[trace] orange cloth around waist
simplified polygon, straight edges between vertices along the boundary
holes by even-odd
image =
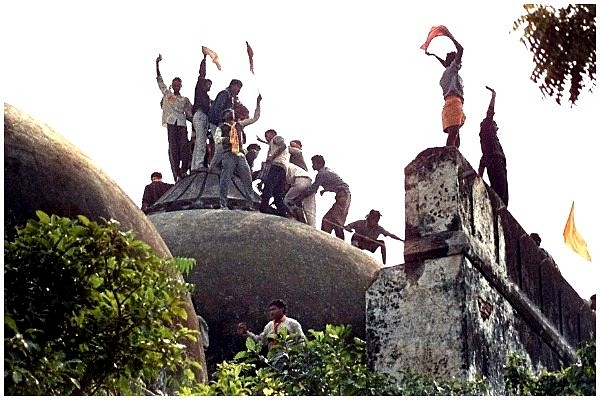
[[[445,103],[442,112],[442,120],[443,128],[444,132],[447,132],[447,128],[454,126],[462,126],[466,119],[466,117],[463,111],[463,100],[458,96],[450,95],[445,97]]]

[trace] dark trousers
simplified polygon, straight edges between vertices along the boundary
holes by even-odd
[[[189,167],[189,142],[187,138],[187,127],[183,126],[167,124],[168,140],[168,151],[171,168],[175,182],[179,179],[178,178],[184,175]]]
[[[264,213],[276,214],[285,217],[287,214],[287,208],[284,203],[285,189],[285,181],[286,173],[285,169],[281,166],[274,164],[271,165],[266,179],[264,183],[264,187],[261,196],[260,211]],[[272,196],[276,207],[276,211],[268,204]]]

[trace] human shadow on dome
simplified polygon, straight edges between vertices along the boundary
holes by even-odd
[[[147,209],[147,214],[193,209],[216,209],[220,208],[219,195],[219,172],[209,170],[209,168],[203,167],[198,171],[190,174],[181,179],[151,206]],[[228,197],[228,207],[231,209],[248,209],[246,200],[241,191],[242,184],[240,178],[235,175],[232,178],[233,184],[229,186]],[[252,211],[258,210],[261,200],[259,195],[253,189],[252,198]]]

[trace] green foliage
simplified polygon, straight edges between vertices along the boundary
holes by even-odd
[[[536,376],[527,365],[526,357],[518,354],[511,354],[504,372],[504,380],[506,389],[509,395],[559,396],[571,396],[575,395],[596,396],[596,347],[595,342],[589,342],[577,351],[580,362],[557,371],[548,371],[544,370]]]
[[[593,85],[590,91],[595,87],[596,61],[596,29],[595,25],[596,9],[596,4],[571,4],[558,10],[551,6],[542,5],[524,4],[527,13],[514,22],[513,30],[516,31],[524,27],[523,35],[521,41],[533,54],[533,59],[535,67],[530,78],[536,83],[541,81],[540,89],[544,95],[555,99],[560,105],[566,82],[570,79],[569,99],[572,104],[576,102],[587,78]]]
[[[5,242],[4,290],[5,308],[5,395],[131,395],[157,392],[166,387],[185,390],[185,386],[194,384],[194,369],[201,366],[187,357],[184,342],[196,341],[197,332],[180,325],[187,316],[183,299],[191,289],[177,273],[192,268],[195,260],[183,259],[164,260],[157,256],[148,245],[136,239],[132,232],[121,232],[117,221],[93,222],[82,216],[75,220],[48,215],[38,210],[39,221],[31,220],[18,233],[13,242]]]
[[[387,395],[466,395],[487,394],[487,388],[481,379],[467,383],[454,380],[443,382],[437,382],[432,378],[411,373],[409,370],[404,371],[400,380],[373,371],[367,366],[366,357],[365,342],[357,338],[350,339],[350,326],[327,325],[324,331],[310,330],[306,341],[298,343],[283,330],[277,334],[278,344],[272,347],[266,356],[262,355],[261,345],[248,338],[245,350],[237,354],[232,362],[224,362],[219,365],[213,380],[206,385],[200,385],[196,394],[207,395],[340,395],[346,396]]]

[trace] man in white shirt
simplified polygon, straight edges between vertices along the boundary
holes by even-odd
[[[170,89],[165,85],[159,69],[159,63],[163,57],[159,54],[156,60],[157,83],[163,95],[161,103],[162,109],[162,122],[163,126],[167,127],[168,137],[168,150],[171,168],[175,182],[184,177],[189,166],[189,144],[187,134],[187,120],[192,121],[192,104],[188,98],[180,94],[182,83],[181,79],[177,77],[173,78]]]

